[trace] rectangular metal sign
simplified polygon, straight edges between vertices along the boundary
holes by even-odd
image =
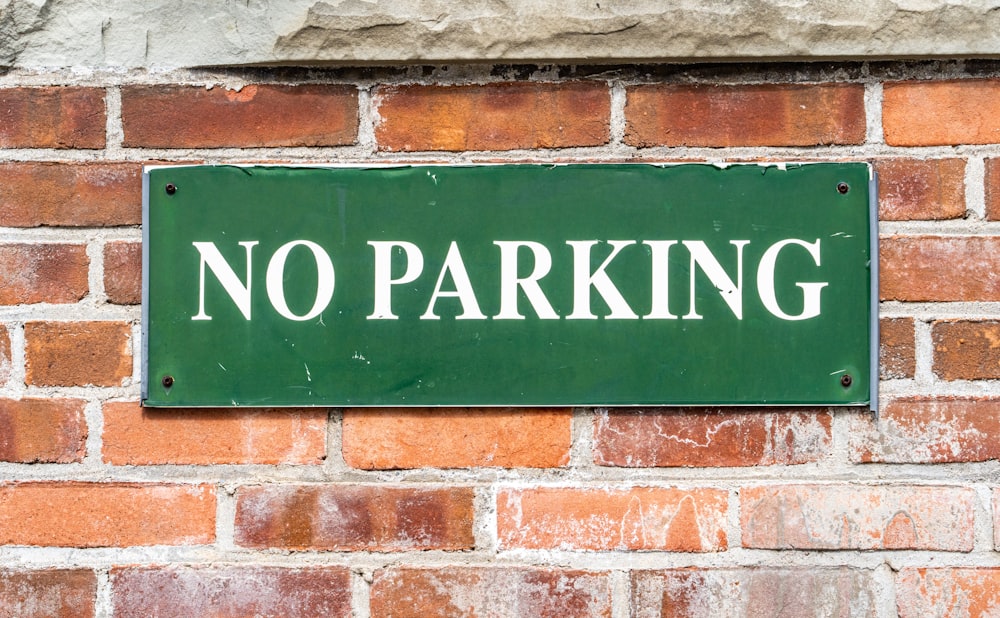
[[[144,241],[143,402],[147,406],[672,405],[854,405],[874,402],[874,232],[870,166],[855,163],[788,165],[546,165],[351,167],[190,166],[150,168],[145,172]]]

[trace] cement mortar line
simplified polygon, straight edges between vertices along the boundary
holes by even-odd
[[[878,315],[882,318],[899,318],[910,317],[923,320],[954,319],[985,320],[1000,319],[1000,302],[990,301],[974,302],[919,302],[881,301]]]
[[[111,548],[4,547],[0,559],[8,569],[81,568],[96,570],[135,566],[224,568],[228,567],[281,568],[341,567],[364,576],[383,569],[457,567],[461,568],[589,570],[603,572],[630,572],[696,568],[720,571],[754,569],[849,569],[870,572],[887,565],[892,572],[908,568],[979,568],[1000,566],[1000,553],[993,551],[956,552],[931,550],[786,549],[772,550],[734,547],[718,552],[695,553],[660,551],[627,551],[509,550],[493,553],[476,550],[455,551],[423,550],[378,553],[374,552],[253,550],[222,552],[209,545],[193,547],[158,546]]]
[[[107,150],[11,149],[0,150],[0,160],[7,162],[132,163],[167,162],[171,163],[220,165],[241,163],[330,165],[409,164],[472,164],[497,160],[541,163],[573,162],[700,163],[725,162],[729,164],[765,162],[834,162],[904,158],[927,159],[972,157],[985,158],[1000,156],[1000,144],[967,144],[943,146],[893,146],[872,143],[810,146],[741,146],[721,147],[657,146],[641,148],[616,143],[613,135],[605,144],[577,147],[504,150],[427,151],[399,152],[380,150],[363,133],[357,142],[340,146],[296,147],[145,148],[141,147],[124,147]]]
[[[706,59],[686,62],[620,62],[611,64],[551,62],[472,62],[354,65],[332,66],[286,65],[230,65],[226,67],[163,67],[159,68],[93,67],[12,67],[0,76],[0,86],[13,85],[49,86],[68,85],[128,85],[132,83],[169,84],[184,81],[199,85],[211,81],[236,87],[251,83],[326,83],[385,82],[402,84],[436,82],[461,84],[506,81],[536,82],[621,79],[640,84],[654,80],[669,83],[723,83],[736,85],[778,81],[803,82],[851,81],[858,82],[957,79],[988,79],[1000,76],[1000,68],[969,69],[964,59],[875,60],[853,59],[754,61],[750,59],[722,64]],[[729,69],[720,76],[720,66]],[[702,74],[707,68],[711,74]]]
[[[710,488],[736,492],[747,486],[819,485],[834,487],[942,487],[961,489],[972,483],[985,483],[991,487],[999,487],[1000,472],[996,461],[952,463],[858,463],[829,460],[821,463],[759,467],[647,468],[617,468],[592,466],[570,469],[549,469],[533,474],[523,469],[513,469],[500,473],[486,469],[421,469],[419,478],[405,474],[386,476],[373,472],[356,471],[349,474],[329,476],[317,467],[255,464],[245,465],[195,465],[185,464],[140,466],[107,464],[100,461],[64,464],[32,464],[0,463],[0,483],[45,482],[130,483],[184,485],[215,485],[222,491],[232,491],[243,487],[303,485],[314,486],[352,485],[401,487],[415,490],[460,487],[479,488],[491,495],[499,491],[550,488],[620,491],[641,487],[693,489]],[[495,499],[484,504],[484,508],[493,509]]]

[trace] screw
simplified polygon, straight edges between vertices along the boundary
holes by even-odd
[[[845,388],[849,388],[854,380],[850,374],[844,374],[840,379],[840,384]]]
[[[847,194],[850,189],[849,185],[845,182],[841,182],[837,184],[837,191],[841,194]]]
[[[168,195],[172,195],[176,193],[177,189],[176,185],[172,183],[168,183],[165,187],[165,191]]]
[[[173,386],[174,380],[173,376],[166,375],[161,379],[161,383],[164,388],[169,388]]]

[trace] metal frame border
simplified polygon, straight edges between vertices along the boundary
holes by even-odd
[[[141,388],[140,401],[143,405],[148,397],[149,388],[148,363],[149,281],[149,209],[150,187],[149,170],[145,166],[142,173],[142,291],[141,324]]]
[[[869,184],[869,227],[870,293],[870,394],[869,408],[877,421],[879,414],[879,379],[880,375],[879,366],[880,333],[879,320],[879,237],[878,204],[878,175],[873,170]]]

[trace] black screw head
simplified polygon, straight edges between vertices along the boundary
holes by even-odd
[[[177,189],[176,185],[172,183],[168,183],[165,187],[165,191],[168,195],[172,195],[176,193]]]
[[[845,388],[849,388],[854,380],[850,374],[844,374],[840,379],[840,384]]]
[[[166,375],[161,378],[161,383],[164,388],[171,388],[174,383],[174,379],[171,375]]]
[[[837,184],[837,189],[838,193],[842,194],[847,194],[850,189],[849,185],[845,182],[841,182]]]

